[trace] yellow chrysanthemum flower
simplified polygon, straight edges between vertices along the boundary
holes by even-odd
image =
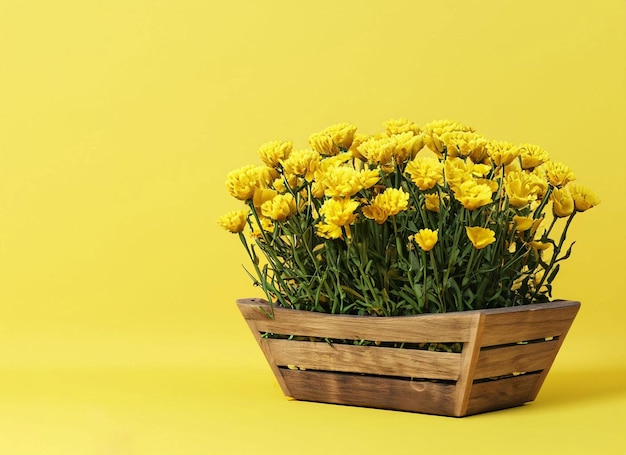
[[[482,249],[491,244],[495,242],[495,232],[491,229],[479,227],[466,227],[466,233],[469,239],[472,243],[476,249]]]
[[[417,185],[420,190],[425,191],[432,188],[436,185],[442,185],[444,182],[444,166],[440,161],[435,158],[429,157],[418,156],[407,164],[405,172],[410,175],[412,181]]]
[[[439,121],[434,121],[427,124],[422,128],[424,135],[424,142],[427,147],[441,158],[443,155],[444,143],[442,139],[442,135],[448,132],[453,132],[457,131],[462,132],[474,132],[473,128],[461,124],[450,120],[437,120]]]
[[[573,212],[575,208],[574,200],[570,194],[568,188],[556,188],[551,192],[551,197],[553,204],[553,211],[554,215],[560,218],[570,216]]]
[[[548,183],[546,177],[545,171],[542,167],[538,167],[528,174],[530,182],[531,191],[536,194],[537,199],[540,199],[544,197],[548,189]]]
[[[456,157],[447,157],[444,162],[444,174],[446,183],[450,186],[453,191],[461,185],[464,181],[472,179],[472,174],[468,170],[466,163],[463,159]]]
[[[324,218],[327,224],[332,224],[338,226],[346,226],[354,222],[356,218],[355,210],[359,207],[359,202],[351,199],[329,199],[321,206],[320,213]]]
[[[263,203],[261,207],[262,214],[267,217],[277,221],[283,221],[285,220],[297,212],[297,207],[295,199],[292,194],[289,193],[285,194],[279,194],[270,200]]]
[[[533,227],[535,220],[531,217],[529,217],[516,215],[512,217],[515,225],[515,228],[517,232],[523,232],[528,230],[532,227]]]
[[[583,212],[587,210],[600,204],[601,200],[597,195],[588,188],[582,185],[578,184],[573,184],[569,186],[571,195],[574,201],[576,211]]]
[[[316,151],[310,150],[296,150],[290,153],[289,157],[282,161],[281,163],[286,174],[298,176],[305,178],[309,182],[313,180],[315,173],[320,165],[320,155]]]
[[[544,165],[546,173],[546,177],[549,183],[555,187],[562,188],[570,182],[575,180],[576,176],[571,171],[568,166],[560,162],[547,161]]]
[[[413,122],[403,118],[401,119],[391,119],[383,123],[385,127],[387,136],[390,136],[403,133],[410,132],[414,133],[414,135],[420,134],[421,130],[419,126]]]
[[[465,181],[459,186],[454,189],[454,196],[467,210],[473,210],[486,205],[492,202],[492,191],[489,185],[477,183],[474,179],[470,179]]]
[[[448,156],[455,157],[471,157],[476,162],[480,162],[487,156],[487,150],[486,148],[487,142],[483,137],[478,134],[473,132],[452,131],[448,131],[442,134],[441,139],[447,148]]]
[[[364,142],[370,139],[372,136],[365,134],[355,133],[352,144],[349,150],[351,156],[358,159],[362,161],[367,161],[366,157],[365,157],[358,151],[358,147]]]
[[[396,162],[397,163],[403,163],[414,158],[424,145],[422,135],[416,135],[412,132],[406,132],[393,135],[392,137],[396,140],[396,144],[392,154]]]
[[[370,188],[375,185],[380,181],[380,171],[377,169],[366,169],[359,172],[359,181],[362,189],[366,189]]]
[[[318,199],[322,199],[324,197],[325,191],[325,187],[321,181],[316,179],[312,182],[311,187],[311,193],[314,197]]]
[[[433,249],[438,240],[438,231],[436,230],[434,231],[430,229],[420,229],[413,237],[416,242],[423,251],[429,251]]]
[[[538,195],[538,191],[542,188],[533,176],[534,175],[524,171],[514,171],[507,174],[504,181],[505,190],[509,199],[509,204],[516,208],[522,208],[526,206],[537,199]]]
[[[279,163],[287,158],[291,152],[294,144],[290,141],[271,141],[261,146],[257,152],[263,162],[270,167],[276,167]]]
[[[321,223],[321,222],[316,225],[317,231],[317,235],[324,238],[331,239],[337,239],[342,237],[342,231],[341,227],[333,224]]]
[[[424,194],[425,202],[425,206],[426,210],[433,212],[439,213],[441,204],[441,200],[439,194],[436,193]],[[443,194],[442,196],[444,199],[448,198],[447,194]]]
[[[552,245],[548,243],[537,241],[532,241],[528,243],[531,247],[531,248],[537,251],[540,251],[545,250],[551,247]]]
[[[474,177],[483,177],[491,171],[491,166],[482,163],[478,163],[472,162],[474,161],[470,159],[465,162],[466,168],[468,173],[469,173]]]
[[[309,138],[309,143],[312,148],[322,155],[328,155],[332,156],[348,150],[352,144],[357,127],[346,123],[341,123],[329,127],[318,133],[313,134]]]
[[[272,200],[278,193],[274,190],[270,188],[256,188],[253,197],[253,205],[260,214],[262,205],[267,201]]]
[[[511,143],[500,141],[488,141],[487,146],[487,152],[493,163],[497,166],[505,166],[509,164],[518,157],[520,152],[518,147]]]
[[[376,196],[369,206],[363,207],[363,213],[367,218],[374,219],[379,225],[385,222],[389,216],[397,215],[399,212],[407,210],[408,206],[409,193],[404,192],[402,189],[391,188],[387,188],[384,192]]]
[[[519,149],[521,161],[521,167],[524,169],[533,169],[548,161],[549,157],[547,152],[542,148],[536,145],[526,143],[519,146]]]
[[[382,224],[388,219],[389,215],[387,211],[383,207],[376,205],[372,204],[372,205],[365,206],[362,208],[362,212],[365,217],[374,220],[377,224]]]
[[[393,137],[385,137],[382,138],[372,137],[360,144],[357,148],[358,153],[369,163],[375,165],[379,165],[387,174],[393,170],[393,156],[397,143],[396,139]]]
[[[359,172],[353,168],[344,166],[339,167],[332,167],[320,176],[318,174],[318,178],[325,188],[325,195],[329,197],[351,197],[362,189]]]
[[[249,210],[239,210],[237,211],[233,211],[225,215],[221,216],[218,220],[218,224],[225,229],[232,233],[239,233],[243,231],[246,225]]]
[[[266,166],[257,166],[249,165],[230,172],[227,177],[225,184],[227,189],[231,196],[241,200],[248,200],[253,197],[256,189],[267,187],[273,178],[272,169]]]

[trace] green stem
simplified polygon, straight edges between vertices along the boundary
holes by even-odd
[[[561,234],[558,245],[555,245],[553,254],[547,269],[544,269],[544,273],[539,283],[536,287],[535,291],[531,298],[530,302],[532,303],[537,297],[540,293],[541,288],[549,275],[551,270],[558,260],[558,256],[565,241],[567,236],[567,233],[573,219],[577,212],[574,210],[571,215],[567,218],[566,224]]]

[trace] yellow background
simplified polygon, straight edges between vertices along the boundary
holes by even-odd
[[[23,1],[0,0],[0,453],[10,455],[328,453],[626,454],[623,423],[626,419],[625,243],[626,5],[623,0],[573,1],[332,1],[93,0]],[[489,138],[543,145],[555,160],[565,161],[603,199],[602,205],[576,219],[571,238],[578,241],[557,282],[555,296],[583,301],[583,308],[536,402],[520,408],[462,419],[286,401],[233,302],[238,297],[257,296],[241,266],[247,262],[238,240],[215,225],[217,216],[241,206],[226,194],[223,183],[227,171],[257,161],[256,148],[270,139],[289,139],[304,148],[308,135],[334,123],[350,122],[366,133],[377,132],[385,119],[407,117],[420,124],[447,117],[472,126]]]

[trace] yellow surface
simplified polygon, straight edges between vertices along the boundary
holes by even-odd
[[[622,0],[578,1],[314,1],[108,0],[0,1],[0,455],[337,453],[626,454],[626,380],[624,274],[625,241],[626,5]],[[600,194],[603,204],[576,220],[572,235],[578,242],[557,283],[556,296],[581,300],[584,306],[536,402],[520,408],[461,419],[287,401],[282,396],[233,302],[237,297],[258,296],[240,265],[247,263],[237,239],[220,230],[214,221],[220,214],[239,207],[223,190],[225,172],[256,160],[256,147],[271,139],[291,139],[304,148],[308,135],[336,122],[352,122],[364,132],[377,132],[382,121],[402,116],[420,123],[446,117],[471,125],[490,138],[540,144]]]

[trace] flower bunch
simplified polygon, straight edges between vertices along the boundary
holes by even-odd
[[[258,153],[263,164],[240,168],[229,173],[225,182],[228,192],[248,206],[220,217],[219,224],[239,236],[255,270],[250,275],[272,304],[320,312],[388,316],[512,306],[549,300],[560,263],[570,256],[572,244],[566,245],[567,232],[575,216],[599,204],[599,198],[586,187],[572,183],[576,178],[566,165],[550,160],[545,150],[533,144],[518,145],[485,139],[472,128],[448,120],[432,122],[421,127],[405,119],[385,122],[385,131],[371,136],[358,134],[356,126],[337,124],[310,136],[308,149],[294,149],[292,142],[275,141],[262,145]]]

